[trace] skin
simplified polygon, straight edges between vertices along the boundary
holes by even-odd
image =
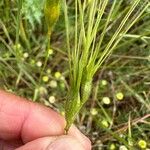
[[[91,150],[91,145],[90,140],[86,137],[73,125],[70,129],[68,135],[64,135],[65,119],[56,112],[51,109],[36,103],[34,103],[25,99],[6,92],[0,90],[0,149],[7,150],[44,150],[81,150]]]

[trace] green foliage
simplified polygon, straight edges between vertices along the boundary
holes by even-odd
[[[42,13],[43,8],[44,0],[24,0],[23,3],[22,9],[22,13],[24,14],[25,19],[27,19],[31,25],[33,29],[35,28],[35,24],[36,22],[40,24],[41,23],[41,19],[43,15],[43,11]]]

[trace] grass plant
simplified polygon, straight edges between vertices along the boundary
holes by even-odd
[[[67,123],[66,128],[66,133],[73,123],[85,134],[91,139],[93,150],[108,149],[135,149],[150,148],[150,130],[149,132],[150,124],[150,95],[149,88],[150,82],[149,78],[150,70],[150,2],[147,0],[68,0],[61,1],[46,0],[20,0],[14,1],[0,0],[0,14],[2,14],[0,18],[0,87],[8,91],[46,105],[60,112],[66,119]],[[54,4],[56,9],[50,9]],[[60,14],[59,10],[63,11]]]
[[[74,30],[75,28],[74,35],[74,49],[71,48],[70,41],[70,37],[69,32],[70,34],[68,11],[66,2],[65,0],[64,6],[64,10],[66,26],[66,33],[67,37],[68,51],[70,71],[70,87],[68,99],[66,105],[66,118],[67,124],[65,129],[67,132],[82,107],[89,98],[91,91],[92,85],[92,81],[95,74],[102,66],[104,62],[110,55],[120,41],[126,34],[130,29],[138,20],[146,9],[147,9],[149,5],[149,1],[144,1],[142,5],[139,8],[140,0],[134,0],[130,5],[117,20],[113,20],[114,14],[118,6],[118,1],[114,0],[110,5],[107,11],[107,7],[110,2],[109,0],[101,1],[102,0],[86,1],[82,2],[77,0],[75,0],[75,9]],[[104,44],[104,39],[106,38],[109,28],[113,28],[113,26],[117,26],[114,31],[110,39],[109,39]],[[116,21],[115,25],[112,21]],[[104,14],[108,11],[106,15]]]

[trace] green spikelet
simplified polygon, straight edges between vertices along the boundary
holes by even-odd
[[[51,34],[51,32],[59,17],[60,13],[60,0],[45,0],[44,12],[47,25],[48,29],[48,34]]]
[[[91,92],[92,85],[92,81],[90,80],[83,82],[81,88],[81,93],[82,105],[89,99]]]
[[[81,84],[80,89],[81,101],[82,99],[81,103],[82,101],[82,106],[89,98],[91,93],[92,83],[92,79],[89,74],[89,72],[86,67],[85,67],[83,72]]]
[[[76,117],[76,116],[78,113],[81,107],[80,94],[79,92],[75,91],[72,89],[71,89],[69,94],[65,109],[66,126],[65,128],[66,134],[67,134],[70,127],[74,121]]]
[[[88,73],[86,69],[84,69],[84,71],[81,83],[80,88],[79,90],[76,89],[71,87],[70,92],[70,94],[67,101],[66,106],[65,116],[66,118],[66,124],[67,122],[65,129],[66,133],[67,133],[70,127],[73,123],[77,115],[85,103],[89,98],[91,93],[92,83],[92,79],[90,78],[88,78]]]

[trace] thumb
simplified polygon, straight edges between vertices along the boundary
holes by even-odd
[[[61,149],[66,150],[90,150],[90,147],[89,149],[85,149],[82,145],[78,140],[71,136],[65,135],[57,137],[48,137],[40,138],[28,143],[23,146],[20,146],[22,147],[15,149],[18,150],[42,150],[40,149],[45,150],[63,150]]]

